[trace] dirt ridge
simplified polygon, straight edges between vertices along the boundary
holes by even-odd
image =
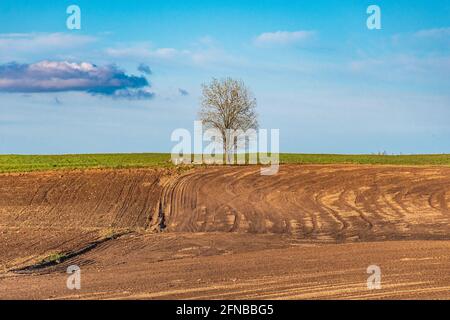
[[[441,240],[450,239],[450,216],[448,206],[450,199],[450,168],[436,168],[390,167],[372,166],[301,166],[291,165],[281,167],[278,175],[266,177],[259,175],[259,169],[253,166],[212,168],[190,171],[164,186],[160,202],[167,232],[235,232],[288,234],[296,238],[336,242],[349,241],[376,241],[394,239]]]
[[[206,298],[210,296],[230,298],[263,298],[416,297],[444,297],[449,286],[448,241],[450,237],[450,167],[419,167],[335,165],[281,165],[279,175],[262,177],[257,166],[196,168],[188,171],[145,169],[85,170],[0,175],[0,297],[63,298]],[[367,292],[365,288],[366,267],[375,261],[382,262],[387,291],[377,293]],[[65,286],[65,269],[70,263],[82,266],[87,288],[78,295],[68,292]],[[45,259],[59,253],[60,259]],[[288,278],[278,277],[281,270]],[[35,291],[29,291],[30,285],[34,285]]]

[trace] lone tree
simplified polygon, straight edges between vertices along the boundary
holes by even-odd
[[[218,79],[213,78],[209,84],[202,84],[203,90],[199,115],[205,127],[215,129],[219,131],[222,139],[223,152],[226,157],[226,162],[231,163],[233,155],[237,150],[238,138],[233,134],[240,129],[245,132],[250,129],[258,129],[257,115],[255,111],[257,103],[248,87],[246,87],[242,80],[238,80],[230,78]]]

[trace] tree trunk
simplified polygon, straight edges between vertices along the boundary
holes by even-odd
[[[228,158],[228,141],[226,132],[222,132],[222,137],[223,149],[223,153],[222,157],[223,157],[224,164],[227,164]]]
[[[236,137],[234,137],[233,146],[233,164],[236,159],[236,165],[237,163],[237,159],[238,159],[237,155],[238,151],[238,138]]]

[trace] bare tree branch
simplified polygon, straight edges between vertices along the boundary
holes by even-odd
[[[242,80],[237,80],[230,78],[225,78],[220,80],[214,79],[208,84],[203,85],[203,92],[201,102],[201,108],[199,112],[199,116],[203,123],[208,128],[218,129],[221,134],[224,153],[227,157],[227,161],[230,162],[234,152],[237,152],[237,146],[239,142],[231,133],[237,130],[241,130],[245,132],[250,129],[258,129],[257,115],[255,110],[257,105],[256,100],[251,92],[245,85]]]

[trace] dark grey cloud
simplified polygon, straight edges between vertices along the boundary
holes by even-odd
[[[142,90],[138,89],[139,90],[126,89],[122,89],[124,90],[118,90],[114,93],[113,97],[116,98],[123,98],[131,100],[146,100],[151,99],[155,97],[155,93],[146,90]]]
[[[180,95],[184,96],[188,96],[189,94],[189,92],[188,91],[181,88],[179,88],[178,91]]]
[[[150,67],[147,65],[143,63],[140,63],[138,67],[138,71],[139,71],[145,74],[150,75],[153,73]]]
[[[61,100],[57,97],[55,97],[54,100],[55,104],[58,105],[62,105],[62,104]]]
[[[86,92],[95,95],[103,95],[117,98],[138,99],[149,99],[153,97],[153,93],[149,92],[150,84],[146,78],[142,76],[127,75],[124,71],[113,65],[104,66],[100,67],[90,63],[85,62],[79,63],[73,63],[65,61],[43,61],[33,64],[19,64],[14,62],[0,65],[0,92],[34,93],[53,92],[78,91]]]

